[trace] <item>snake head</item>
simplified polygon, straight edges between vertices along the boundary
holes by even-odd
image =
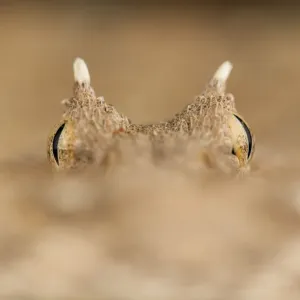
[[[223,113],[227,115],[226,124],[232,144],[231,154],[237,157],[240,167],[244,167],[248,165],[252,158],[255,151],[255,137],[250,127],[245,119],[238,112],[235,106],[235,101],[234,97],[230,94],[225,95],[226,88],[226,84],[233,67],[229,61],[226,61],[218,68],[213,77],[209,83],[207,90],[211,90],[215,91],[219,95],[224,96],[224,107]]]
[[[58,170],[72,169],[89,162],[93,159],[93,156],[96,152],[95,147],[100,154],[102,148],[115,132],[128,126],[129,120],[115,109],[115,107],[105,102],[104,97],[96,97],[96,93],[91,85],[90,73],[86,64],[81,58],[76,58],[73,64],[74,81],[73,92],[73,97],[62,101],[65,109],[62,118],[51,132],[48,138],[47,147],[48,159],[53,167]]]

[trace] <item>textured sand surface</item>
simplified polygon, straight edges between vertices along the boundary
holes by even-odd
[[[293,13],[245,11],[138,11],[113,8],[73,10],[8,8],[0,10],[1,62],[0,161],[0,223],[0,298],[60,299],[69,297],[87,299],[179,299],[265,300],[300,299],[300,171],[299,148],[300,108],[299,104],[300,52],[300,22]],[[235,65],[227,89],[235,95],[237,107],[256,133],[257,146],[253,161],[253,173],[248,177],[235,182],[217,173],[200,174],[190,166],[173,163],[167,158],[161,166],[153,165],[147,158],[147,150],[144,155],[124,147],[128,159],[107,177],[92,172],[69,177],[52,173],[46,161],[46,141],[48,133],[63,113],[60,101],[71,96],[73,80],[72,63],[76,56],[82,56],[88,64],[94,89],[136,122],[149,122],[167,119],[195,98],[220,63],[228,59]]]

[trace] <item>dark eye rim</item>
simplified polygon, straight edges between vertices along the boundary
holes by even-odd
[[[57,164],[58,165],[59,165],[58,150],[58,145],[61,134],[65,126],[65,123],[63,123],[58,129],[55,134],[53,139],[52,146],[53,155],[55,160]]]
[[[242,125],[246,133],[249,145],[248,146],[248,151],[247,158],[249,159],[253,148],[253,144],[252,135],[249,128],[246,124],[240,117],[235,114],[233,114],[240,122]]]

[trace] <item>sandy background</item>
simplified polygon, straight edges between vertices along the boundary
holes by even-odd
[[[169,6],[161,7],[107,6],[70,5],[45,7],[34,4],[7,4],[0,7],[0,102],[1,169],[0,298],[28,296],[32,298],[80,296],[84,299],[163,299],[300,299],[299,232],[300,228],[298,180],[299,176],[300,115],[299,96],[300,61],[300,25],[298,9],[282,9],[202,7],[194,8]],[[227,89],[235,95],[238,109],[252,127],[257,139],[257,149],[253,162],[255,174],[238,185],[224,180],[218,181],[168,169],[157,170],[146,164],[123,170],[99,184],[99,178],[64,179],[51,175],[46,159],[46,141],[48,133],[62,114],[61,100],[71,96],[73,80],[72,63],[77,56],[84,58],[89,66],[93,85],[99,95],[137,122],[157,121],[170,117],[200,93],[209,78],[223,61],[229,60],[235,65]]]
[[[178,111],[199,93],[210,76],[224,60],[230,60],[235,66],[227,89],[236,96],[238,108],[255,130],[258,141],[272,142],[273,147],[280,147],[286,143],[291,143],[298,132],[298,80],[300,71],[298,55],[300,48],[299,35],[299,23],[296,12],[267,12],[263,10],[229,10],[200,8],[191,11],[187,8],[135,9],[125,6],[105,7],[84,6],[82,10],[78,8],[44,8],[33,5],[21,9],[18,5],[5,7],[1,9],[1,94],[1,131],[2,143],[1,156],[18,155],[25,151],[34,152],[44,156],[45,138],[50,128],[60,117],[62,109],[60,101],[71,96],[73,79],[72,64],[75,57],[80,56],[84,58],[89,66],[94,86],[99,95],[103,95],[107,101],[116,105],[122,111],[138,122],[147,122],[160,120],[169,117]]]

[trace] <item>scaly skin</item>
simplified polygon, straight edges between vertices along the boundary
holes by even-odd
[[[74,82],[73,97],[62,102],[65,108],[62,119],[52,132],[48,140],[48,159],[57,170],[66,170],[83,167],[89,164],[103,164],[111,146],[116,140],[126,138],[137,139],[144,135],[152,142],[159,141],[161,145],[166,144],[173,138],[182,138],[199,141],[200,148],[198,157],[206,167],[211,168],[217,167],[227,172],[235,171],[242,172],[249,170],[249,163],[253,155],[255,147],[254,137],[249,127],[238,113],[236,109],[234,95],[226,93],[226,82],[233,66],[228,62],[224,62],[216,72],[202,93],[190,104],[172,118],[167,121],[151,124],[134,124],[125,116],[117,111],[115,107],[106,103],[103,97],[98,97],[90,83],[90,77],[88,69],[83,59],[77,58],[74,63]],[[57,129],[64,126],[60,134]]]

